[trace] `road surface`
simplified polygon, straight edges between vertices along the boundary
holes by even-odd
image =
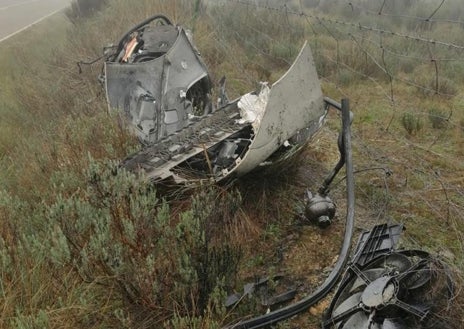
[[[20,32],[34,24],[37,23],[69,5],[72,0],[0,0],[0,42],[4,41],[15,34]]]

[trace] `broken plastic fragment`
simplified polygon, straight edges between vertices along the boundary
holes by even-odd
[[[256,131],[260,125],[261,120],[264,114],[269,97],[270,88],[267,86],[267,82],[261,82],[261,89],[259,94],[257,95],[254,93],[249,93],[242,96],[238,103],[238,106],[240,110],[241,119],[238,121],[240,124],[247,123],[251,123],[253,127],[254,131]]]

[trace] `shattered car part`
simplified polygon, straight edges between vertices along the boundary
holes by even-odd
[[[135,133],[146,147],[122,162],[125,167],[137,171],[143,171],[146,177],[155,181],[170,178],[177,182],[193,179],[212,178],[217,181],[233,175],[245,174],[258,166],[281,147],[299,148],[320,128],[331,102],[323,98],[309,47],[306,43],[288,72],[268,89],[264,87],[259,91],[229,102],[221,82],[221,100],[217,109],[211,101],[212,85],[207,69],[187,32],[182,27],[174,26],[165,16],[157,15],[132,28],[119,42],[116,52],[106,60],[104,78],[109,106],[123,112]],[[416,307],[415,300],[402,298],[429,288],[435,273],[432,269],[436,264],[426,253],[413,251],[384,253],[377,244],[371,244],[371,251],[356,263],[352,264],[332,306],[324,323],[325,327],[348,328],[347,321],[353,321],[355,327],[390,328],[404,328],[412,321],[427,319],[432,308],[427,300]],[[343,137],[338,144],[345,152],[339,163],[347,168],[347,213],[344,241],[336,264],[324,283],[310,295],[293,304],[254,318],[238,322],[229,328],[261,328],[281,321],[306,310],[327,295],[338,279],[347,263],[354,223],[354,189],[349,128],[350,116],[346,109],[343,113]],[[384,238],[379,245],[390,249],[395,243],[389,245]],[[377,275],[370,279],[370,270]],[[398,320],[397,314],[403,315],[404,319]],[[366,247],[371,239],[366,237]],[[352,291],[354,286],[361,291]]]
[[[331,184],[336,176],[345,164],[345,156],[346,156],[344,136],[344,127],[341,128],[337,141],[340,157],[337,163],[327,176],[315,196],[311,191],[306,190],[304,200],[304,210],[299,215],[301,219],[317,224],[320,228],[326,228],[331,224],[336,212],[336,205],[330,198],[328,195]],[[334,101],[326,97],[324,99],[326,104],[342,111],[341,105]],[[353,114],[349,111],[349,124],[351,125],[353,118]]]
[[[402,224],[380,224],[371,229],[370,231],[366,231],[361,234],[350,263],[356,264],[359,266],[363,266],[370,261],[378,256],[392,252],[396,249],[402,232],[404,228]]]
[[[335,205],[331,199],[327,196],[323,196],[319,194],[313,196],[310,191],[306,191],[305,210],[305,216],[309,221],[317,223],[321,228],[325,228],[329,226],[334,218],[336,209]]]
[[[433,315],[441,306],[446,305],[453,296],[453,287],[450,276],[445,265],[424,251],[416,250],[407,250],[397,251],[398,242],[403,229],[402,225],[381,224],[376,226],[371,230],[362,233],[349,266],[331,303],[325,314],[322,329],[335,328],[339,329],[358,328],[398,329],[403,328],[448,328],[446,323]]]
[[[290,69],[270,87],[264,84],[259,92],[247,94],[233,101],[228,101],[222,80],[218,109],[211,100],[212,84],[206,67],[188,32],[180,26],[175,26],[164,16],[156,15],[133,28],[121,39],[115,52],[105,63],[104,77],[109,107],[123,112],[132,129],[145,147],[123,161],[123,166],[131,170],[143,172],[146,178],[155,181],[172,179],[176,182],[211,178],[218,181],[228,177],[239,176],[249,172],[263,163],[276,151],[282,148],[290,152],[300,147],[315,134],[322,124],[327,111],[309,45],[305,43]]]
[[[141,141],[146,144],[154,143],[184,128],[190,124],[193,117],[198,117],[205,114],[210,110],[211,104],[210,100],[211,84],[207,70],[197,50],[193,47],[186,30],[173,25],[167,18],[161,15],[156,15],[151,20],[127,33],[119,43],[117,51],[105,63],[105,79],[107,96],[109,104],[113,108],[122,110],[129,121],[133,130]],[[152,22],[159,23],[152,26]]]
[[[445,265],[424,251],[411,250],[387,253],[377,257],[368,262],[363,266],[354,263],[349,266],[347,273],[327,312],[327,317],[323,323],[323,328],[335,328],[339,329],[358,328],[398,329],[405,328],[448,328],[446,322],[437,317],[433,317],[433,312],[437,312],[453,298],[452,286]]]
[[[268,310],[272,310],[275,309],[281,305],[290,301],[297,295],[297,288],[290,288],[277,294],[270,286],[271,280],[274,286],[285,277],[282,275],[274,275],[276,276],[257,279],[253,282],[245,284],[243,290],[243,294],[237,293],[230,295],[226,298],[225,305],[228,308],[235,306],[246,298],[247,299],[255,297],[261,300],[260,304]]]

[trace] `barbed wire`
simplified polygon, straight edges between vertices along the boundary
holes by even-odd
[[[381,8],[376,11],[368,9],[362,6],[357,5],[352,2],[348,2],[348,3],[344,5],[350,7],[352,11],[357,10],[365,14],[372,16],[379,17],[394,18],[398,18],[419,21],[419,22],[442,23],[447,23],[464,25],[464,21],[459,20],[447,19],[443,19],[433,18],[438,12],[444,4],[443,0],[437,8],[435,8],[433,12],[427,17],[423,16],[419,16],[399,14],[393,14],[384,12],[384,8],[386,3],[386,0],[382,4]]]
[[[407,173],[405,177],[416,174],[417,170],[424,172],[423,177],[436,184],[432,186],[424,185],[424,193],[430,190],[445,189],[449,195],[445,194],[447,202],[443,207],[427,204],[431,211],[443,221],[452,222],[450,212],[455,210],[451,195],[457,195],[459,191],[452,191],[453,186],[446,180],[433,176],[434,164],[423,164],[421,159],[425,156],[440,158],[451,166],[459,167],[456,158],[445,152],[435,152],[442,147],[435,148],[438,141],[446,137],[446,132],[453,128],[462,129],[462,123],[458,120],[452,120],[453,114],[459,112],[452,100],[453,94],[448,93],[447,89],[441,90],[439,85],[443,74],[442,69],[449,63],[463,63],[464,57],[459,57],[463,52],[464,46],[440,40],[435,40],[358,24],[306,13],[289,7],[286,2],[278,8],[244,0],[225,0],[225,2],[250,9],[247,13],[259,23],[255,24],[248,18],[239,24],[244,26],[243,32],[240,28],[232,32],[238,42],[248,46],[253,51],[265,58],[276,58],[290,65],[290,59],[277,56],[248,39],[248,32],[257,34],[274,45],[288,46],[288,40],[280,35],[276,35],[268,28],[269,19],[263,19],[258,12],[264,9],[283,18],[272,21],[281,29],[287,29],[288,33],[303,30],[305,38],[310,40],[316,61],[321,59],[329,64],[327,76],[322,75],[321,79],[325,85],[336,89],[339,94],[352,99],[352,108],[355,112],[358,107],[370,106],[362,95],[353,95],[342,78],[343,71],[347,71],[375,85],[376,95],[385,97],[385,116],[377,120],[376,124],[383,133],[382,137],[394,141],[403,147],[411,150],[411,157],[417,160],[410,163],[396,164],[404,167]],[[431,121],[433,116],[444,122],[447,128],[437,131],[434,137],[420,144],[398,133],[396,129],[389,130],[392,123],[399,124],[404,116],[416,117]],[[444,97],[439,100],[447,113],[432,113],[430,108],[423,106],[404,96],[404,85],[412,87],[411,91],[421,92],[425,95],[438,95]],[[419,64],[424,75],[412,78],[407,74],[399,74],[394,69],[403,60],[412,62],[413,69]],[[347,47],[351,47],[366,58],[353,65],[344,61],[357,53],[345,54]],[[376,147],[360,139],[357,143],[360,148],[372,153]],[[363,61],[379,70],[374,74],[361,65]],[[390,35],[410,42],[395,43]],[[432,20],[438,9],[428,17]],[[247,68],[239,69],[246,74]],[[388,216],[385,212],[377,215]],[[422,84],[431,80],[429,85]],[[405,198],[411,198],[405,193]],[[439,187],[437,179],[441,182]]]
[[[381,37],[376,41],[369,36],[369,32],[361,33],[355,33],[339,29],[335,26],[327,26],[327,20],[311,19],[306,15],[297,16],[311,28],[307,31],[313,34],[313,42],[328,35],[334,40],[337,48],[335,58],[326,53],[322,55],[325,60],[334,64],[337,68],[336,79],[323,77],[322,80],[334,86],[343,96],[348,96],[349,92],[345,91],[338,81],[341,68],[370,81],[375,84],[388,100],[392,111],[391,117],[384,128],[386,132],[401,108],[401,115],[422,116],[429,119],[433,114],[428,111],[404,102],[401,98],[395,97],[396,90],[402,88],[397,83],[409,85],[417,90],[429,95],[436,94],[442,96],[455,96],[439,90],[438,80],[440,73],[436,62],[455,61],[464,61],[459,58],[440,58],[430,52],[428,57],[423,57],[404,55],[389,49]],[[386,61],[386,54],[394,56],[433,64],[435,87],[421,85],[416,81],[401,77],[391,72]],[[340,56],[339,43],[342,39],[351,41],[359,50],[366,54],[366,58],[370,58],[375,65],[389,79],[389,91],[382,80],[360,71],[341,61]],[[239,42],[252,48],[256,53],[269,58],[279,59],[290,65],[287,59],[265,51],[238,31],[233,31],[234,35]],[[252,27],[248,19],[240,23],[247,29],[262,36],[274,45],[283,42],[269,33],[266,26],[267,21]],[[447,114],[439,114],[438,120],[442,120],[449,126],[457,126],[461,124],[451,121],[452,110]],[[295,28],[287,17],[287,12],[275,11],[286,18],[287,29]],[[381,53],[381,57],[370,52],[374,49],[366,48],[364,42],[368,42]],[[262,19],[254,9],[246,12],[258,21]],[[240,70],[244,75],[248,75],[248,68],[240,64]],[[430,143],[431,148],[443,134],[440,134]],[[282,21],[277,20],[272,22],[283,28]],[[229,41],[222,39],[220,43],[224,45]],[[233,3],[242,4],[234,0],[227,0]],[[251,8],[248,1],[246,8]],[[254,65],[261,66],[257,61]],[[426,46],[433,46],[427,42]],[[249,80],[254,79],[249,76]],[[410,110],[406,110],[409,106]]]
[[[291,25],[288,15],[293,14],[305,21],[312,30],[314,35],[317,37],[314,24],[320,25],[323,29],[336,43],[336,56],[335,63],[339,74],[341,52],[340,49],[340,42],[348,40],[352,42],[365,56],[372,63],[384,74],[390,85],[388,95],[389,100],[394,102],[395,97],[394,92],[393,82],[396,81],[412,86],[425,93],[453,97],[455,93],[449,93],[440,86],[444,83],[448,82],[442,81],[439,63],[450,62],[464,62],[464,57],[449,58],[448,56],[442,55],[443,51],[434,52],[431,46],[445,46],[462,53],[464,46],[460,46],[440,41],[420,38],[408,35],[366,26],[348,22],[344,22],[316,15],[311,15],[292,10],[287,6],[287,2],[280,7],[273,7],[244,0],[226,0],[226,2],[234,3],[238,5],[244,5],[248,8],[270,10],[286,17],[287,23],[289,28],[295,28]],[[395,75],[386,60],[387,57],[395,57],[424,63],[429,63],[433,69],[433,82],[429,81],[429,85],[425,86],[417,83],[416,79],[412,80]],[[427,41],[422,44],[427,47],[425,53],[429,56],[414,56],[402,54],[390,48],[385,35],[386,32],[399,36],[403,36],[412,42],[419,41]],[[275,42],[280,42],[272,38],[266,33],[250,26],[256,33],[261,33]],[[368,33],[373,33],[379,41],[375,41],[375,39],[360,32],[359,26],[364,27],[361,31]],[[336,26],[347,26],[352,29],[342,30]],[[377,54],[372,54],[373,48],[377,46]],[[347,69],[351,71],[355,70],[346,65],[342,65]],[[367,47],[364,42],[369,42],[373,47]],[[246,38],[241,38],[241,41],[249,44]],[[263,53],[261,49],[254,47],[259,52]],[[324,54],[324,58],[328,59],[328,55]],[[267,57],[271,54],[264,53]]]
[[[284,13],[284,14],[310,18],[330,23],[356,28],[360,30],[364,30],[406,39],[411,40],[438,45],[462,51],[464,51],[464,46],[439,40],[428,38],[421,36],[412,35],[385,29],[382,29],[358,23],[344,21],[340,19],[336,19],[314,14],[309,14],[301,7],[299,11],[289,8],[286,3],[280,7],[276,7],[260,4],[256,2],[253,3],[246,0],[224,0],[224,1],[253,7],[258,9],[262,9]]]
[[[366,41],[366,38],[361,36],[361,37],[351,33],[346,33],[346,34],[366,56],[388,77],[390,85],[390,92],[388,98],[394,102],[393,81],[399,81],[428,93],[433,92],[445,96],[451,97],[455,95],[440,92],[438,84],[439,73],[437,63],[440,59],[431,55],[427,58],[421,58],[419,59],[425,62],[429,62],[434,64],[435,72],[435,88],[433,89],[429,87],[422,86],[413,81],[407,79],[396,77],[392,74],[387,66],[385,59],[385,52],[388,51],[382,43],[374,43],[382,53],[381,59],[382,63],[377,60],[375,55],[371,54],[369,50],[362,46],[359,38]],[[369,79],[379,85],[377,81],[371,77],[361,72],[357,71],[345,64],[340,62],[338,58],[338,40],[331,31],[330,36],[337,40],[337,60],[335,60],[326,55],[325,57],[338,65],[342,65],[347,69],[357,74]],[[403,57],[417,59],[417,57],[405,56],[401,56]],[[329,29],[321,22],[320,22],[324,29]],[[337,33],[343,34],[344,32],[337,29]],[[457,59],[457,61],[464,61],[461,59]],[[367,39],[370,42],[374,42],[370,39]],[[396,53],[390,52],[392,54]]]
[[[432,88],[420,85],[413,81],[393,76],[389,70],[385,61],[384,54],[382,52],[382,60],[383,60],[382,64],[378,62],[375,58],[375,56],[370,53],[366,48],[362,47],[354,35],[351,35],[352,39],[363,52],[368,55],[374,64],[383,72],[387,75],[390,81],[390,86],[394,80],[396,80],[419,89],[426,92],[433,92],[440,95],[445,96],[452,97],[456,95],[439,92],[439,72],[436,60],[432,57],[428,60],[434,65],[435,71],[435,87],[433,90]],[[393,87],[391,86],[392,89],[391,94],[391,99],[393,102],[394,98],[393,91]],[[379,49],[384,50],[383,47]]]
[[[243,62],[239,61],[238,56],[234,56],[235,52],[233,45],[227,40],[224,37],[220,31],[216,30],[211,35],[217,45],[222,49],[224,54],[226,54],[228,62],[233,63],[235,69],[237,69],[240,73],[240,77],[245,81],[247,85],[253,85],[257,82],[255,77],[250,74],[250,69],[245,66]],[[259,51],[262,55],[270,57],[270,56],[257,47],[251,42],[242,37],[238,32],[234,32],[234,36],[240,39],[241,42],[248,45],[253,47],[254,50]],[[266,69],[263,65],[258,62],[254,63],[254,65],[258,66],[261,70],[265,71]],[[215,18],[207,14],[213,22]]]
[[[400,58],[415,60],[415,61],[430,62],[430,56],[426,57],[422,57],[403,54],[396,51],[389,47],[383,43],[377,42],[370,38],[362,37],[361,35],[362,40],[370,43],[379,48],[383,49],[388,53],[396,57],[402,57]],[[456,58],[448,58],[434,57],[434,60],[438,62],[464,62],[464,57]]]

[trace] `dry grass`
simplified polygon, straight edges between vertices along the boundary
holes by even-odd
[[[45,26],[27,37],[38,40],[30,52],[23,52],[20,41],[7,40],[11,46],[0,54],[3,107],[0,125],[0,214],[0,280],[0,328],[19,327],[79,328],[116,327],[139,328],[161,323],[168,328],[215,328],[222,321],[228,322],[238,315],[214,309],[224,291],[212,293],[213,299],[199,303],[207,310],[197,310],[194,301],[166,300],[162,311],[158,312],[142,275],[134,280],[146,294],[143,303],[131,303],[121,296],[120,282],[106,272],[88,281],[67,256],[70,241],[63,240],[61,231],[67,222],[78,227],[80,216],[62,217],[62,224],[49,222],[50,206],[56,207],[65,201],[96,202],[89,189],[88,167],[92,159],[119,159],[136,147],[136,143],[121,127],[118,116],[107,115],[105,101],[96,79],[100,67],[84,67],[83,74],[78,74],[76,61],[99,57],[103,46],[113,43],[131,26],[153,14],[161,12],[194,31],[195,40],[216,80],[226,74],[232,97],[247,92],[263,79],[276,80],[285,69],[304,39],[310,37],[318,68],[323,70],[325,93],[335,99],[349,96],[355,115],[353,130],[357,186],[357,228],[366,228],[391,219],[407,226],[405,245],[424,248],[441,255],[457,268],[457,276],[461,278],[464,267],[463,240],[464,168],[461,159],[464,154],[463,103],[461,93],[452,98],[426,94],[412,86],[398,82],[412,72],[418,72],[430,78],[430,68],[407,63],[392,71],[397,79],[393,86],[394,98],[388,78],[349,39],[339,44],[346,50],[337,64],[337,41],[320,30],[315,34],[304,21],[265,11],[249,12],[237,5],[195,15],[195,2],[143,0],[132,2],[112,0],[107,8],[71,25],[58,18],[63,30],[55,29],[49,39],[39,38],[39,34],[50,30]],[[326,231],[302,225],[294,217],[307,185],[315,190],[330,166],[336,162],[336,116],[332,115],[329,124],[297,161],[265,173],[253,173],[240,181],[233,189],[215,188],[210,204],[225,207],[212,212],[208,229],[212,236],[211,245],[220,246],[226,238],[243,253],[237,276],[228,282],[227,290],[237,289],[252,276],[285,271],[288,277],[304,284],[301,293],[311,292],[321,279],[320,270],[330,266],[336,255],[343,225],[343,184],[334,189],[333,196],[339,207],[338,221]],[[175,225],[191,208],[191,197],[170,198],[170,215]],[[400,119],[407,114],[420,118],[423,126],[411,134]],[[307,328],[318,328],[317,317],[304,314],[297,322]],[[124,214],[132,206],[123,192],[121,206],[115,214]],[[388,168],[393,174],[387,177],[384,170],[363,170],[370,168]],[[124,244],[124,235],[117,235],[116,242]],[[23,132],[18,140],[11,137],[17,131]],[[455,314],[457,326],[462,322],[461,315]],[[163,314],[164,318],[149,317],[154,313]],[[176,278],[167,276],[166,280],[174,284]],[[138,268],[132,268],[132,275],[136,275]]]

